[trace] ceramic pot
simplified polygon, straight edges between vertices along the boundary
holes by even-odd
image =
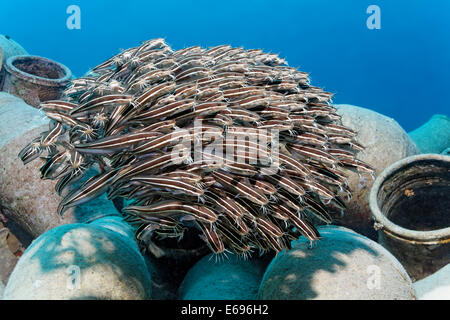
[[[268,266],[261,282],[258,295],[259,299],[280,300],[408,300],[415,299],[415,293],[411,280],[403,267],[395,257],[379,244],[347,228],[328,225],[317,228],[323,238],[312,245],[309,240],[302,237],[292,243],[292,249],[278,253]]]
[[[369,109],[350,105],[346,105],[341,104],[335,106],[342,117],[342,124],[359,133],[356,137],[357,141],[365,147],[365,151],[357,153],[357,158],[372,166],[375,170],[375,175],[381,173],[386,167],[399,160],[419,153],[417,148],[412,140],[399,124],[393,119]],[[342,217],[340,217],[340,212],[336,212],[336,221],[333,222],[342,226],[347,227],[376,241],[377,234],[373,229],[373,223],[369,206],[369,201],[368,196],[374,181],[370,176],[361,176],[354,172],[347,170],[347,175],[350,189],[352,190],[352,198],[346,203],[347,207]]]
[[[424,124],[420,127],[409,133],[409,135],[415,143],[419,149],[421,153],[442,153],[445,149],[450,148],[450,119],[447,115],[435,114]]]
[[[203,258],[190,269],[179,288],[179,294],[178,298],[181,300],[256,300],[259,284],[267,266],[267,260],[256,257],[245,259],[234,254],[226,257],[219,257],[214,254],[209,254]]]
[[[41,180],[39,168],[44,164],[42,160],[36,159],[25,166],[18,157],[19,152],[31,141],[49,128],[48,121],[44,119],[43,114],[20,99],[4,92],[0,92],[0,116],[2,120],[0,128],[0,211],[10,219],[14,221],[35,238],[50,229],[63,224],[92,220],[106,212],[118,214],[111,202],[104,195],[90,202],[66,211],[62,217],[57,214],[57,207],[62,199],[55,191],[56,180]]]
[[[4,66],[6,73],[2,90],[22,98],[27,104],[38,107],[41,102],[49,100],[55,100],[60,98],[65,87],[70,83],[71,77],[71,71],[65,66],[57,62],[42,57],[25,55],[9,57]]]
[[[377,177],[370,194],[370,208],[375,221],[375,227],[378,231],[379,237],[379,242],[398,258],[414,281],[424,278],[450,263],[450,156],[434,154],[424,154],[406,158],[395,163],[386,169]]]
[[[89,223],[78,223],[60,226],[48,231],[37,238],[23,254],[13,271],[4,292],[3,299],[44,300],[104,299],[109,300],[129,299],[136,300],[151,298],[151,278],[146,264],[136,244],[133,232],[127,224],[123,223],[121,217],[104,217]]]
[[[5,71],[3,68],[3,66],[8,58],[12,56],[19,55],[25,55],[28,53],[19,44],[6,35],[0,35],[0,90],[2,90]]]

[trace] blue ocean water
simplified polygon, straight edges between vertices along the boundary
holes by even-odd
[[[261,48],[269,52],[279,53],[289,64],[311,74],[312,83],[336,94],[333,101],[337,103],[347,103],[369,108],[393,118],[408,132],[425,123],[434,113],[449,114],[450,106],[446,96],[450,87],[450,0],[370,0],[274,0],[244,1],[232,0],[224,1],[202,0],[195,1],[93,0],[73,0],[43,1],[23,0],[19,1],[2,1],[0,9],[0,33],[8,35],[19,43],[31,54],[47,57],[67,65],[76,76],[81,76],[88,70],[124,48],[135,46],[144,40],[161,37],[174,49],[195,45],[210,46],[225,44],[249,48]],[[78,5],[81,13],[81,28],[70,30],[65,23],[70,15],[66,11],[70,5]],[[380,29],[369,29],[366,22],[372,16],[366,10],[371,4],[380,7]]]

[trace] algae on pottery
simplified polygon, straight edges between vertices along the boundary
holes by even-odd
[[[13,56],[20,55],[26,55],[27,53],[25,49],[22,46],[7,35],[0,35],[0,44],[1,50],[3,54],[3,62],[7,60],[9,58]]]
[[[443,155],[450,156],[450,147],[448,148],[443,151],[442,152],[441,154]]]
[[[421,153],[425,154],[430,153],[442,153],[445,149],[450,148],[450,119],[448,116],[440,114],[435,114],[424,124],[418,128],[409,133],[409,135],[413,141],[414,141]]]
[[[212,253],[204,257],[191,268],[184,279],[179,289],[179,299],[186,300],[253,300],[257,299],[257,293],[260,282],[267,264],[266,260],[255,258],[246,260],[232,253],[229,257],[222,257],[218,262]]]
[[[27,53],[21,46],[7,35],[0,35],[0,91],[3,90],[3,85],[5,74],[4,66],[7,59],[13,56],[20,55],[26,55]]]
[[[280,252],[272,261],[267,268],[261,282],[258,295],[259,299],[280,300],[407,300],[415,299],[415,295],[411,280],[405,270],[395,257],[379,244],[349,229],[330,225],[318,227],[323,239],[312,245],[307,239],[301,238],[294,242],[291,250]]]
[[[8,300],[22,299],[31,300],[113,299],[118,300],[127,299],[138,300],[151,298],[151,279],[145,262],[134,239],[134,233],[127,224],[123,223],[121,218],[105,217],[88,224],[70,224],[57,227],[39,236],[24,253],[11,275],[4,291],[3,299]]]

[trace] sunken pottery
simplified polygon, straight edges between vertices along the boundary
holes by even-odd
[[[419,149],[421,153],[442,153],[446,149],[450,147],[450,119],[448,116],[440,114],[435,114],[424,124],[418,128],[409,133],[408,133],[411,138],[415,143]]]
[[[261,281],[258,294],[259,299],[268,300],[410,300],[415,299],[415,293],[411,280],[403,267],[395,257],[379,244],[347,228],[330,225],[318,227],[323,239],[312,245],[305,237],[292,242],[292,249],[278,253],[268,266]]]
[[[2,120],[0,131],[0,207],[2,213],[17,223],[27,232],[35,237],[52,228],[64,224],[91,220],[106,213],[117,213],[111,202],[106,199],[106,195],[92,203],[88,203],[77,209],[72,207],[63,217],[56,214],[61,198],[55,191],[57,181],[40,179],[40,169],[45,162],[39,159],[25,166],[18,158],[19,151],[33,138],[42,131],[49,129],[48,122],[43,119],[43,115],[36,109],[27,104],[22,100],[5,92],[0,92],[0,116]]]
[[[15,221],[34,237],[38,236],[42,233],[61,224],[75,222],[75,217],[69,214],[64,217],[60,217],[54,214],[59,203],[60,198],[55,192],[55,181],[41,181],[39,169],[43,164],[42,160],[25,167],[17,158],[19,152],[30,139],[43,130],[48,130],[48,123],[44,120],[42,115],[37,109],[32,107],[17,97],[5,92],[0,92],[0,114],[2,121],[0,128],[0,161],[1,165],[0,176],[0,210],[10,219]]]
[[[71,77],[71,71],[65,66],[57,62],[42,57],[25,55],[9,57],[4,66],[6,73],[4,81],[3,90],[22,98],[25,102],[35,107],[39,106],[40,102],[44,101],[53,100],[60,98],[65,87],[69,84]]]
[[[5,71],[3,67],[5,63],[8,58],[17,55],[26,55],[27,53],[19,44],[6,35],[0,35],[0,90],[2,90]]]
[[[19,257],[12,252],[10,242],[11,237],[14,237],[6,227],[5,229],[0,221],[0,287],[6,284],[9,277],[11,273],[19,258]]]
[[[222,257],[218,262],[218,257],[210,254],[205,256],[190,269],[180,286],[178,298],[182,300],[256,300],[259,284],[266,268],[268,263],[267,259],[255,257],[248,259],[244,259],[232,253],[229,257]]]
[[[3,299],[47,300],[105,299],[109,300],[130,299],[134,300],[149,299],[151,295],[151,279],[144,259],[140,253],[134,238],[134,233],[130,226],[123,222],[120,217],[103,217],[91,223],[78,223],[60,226],[45,233],[36,239],[24,253],[14,269],[5,288]]]
[[[425,154],[406,158],[395,163],[382,172],[375,181],[370,194],[370,207],[375,221],[375,227],[378,231],[380,243],[394,254],[404,266],[413,280],[419,280],[435,272],[450,262],[450,157],[436,154]]]
[[[450,263],[433,274],[425,278],[414,283],[414,286],[418,300],[450,300]]]
[[[358,142],[364,146],[365,150],[357,155],[358,159],[363,161],[375,169],[375,175],[379,174],[386,168],[393,163],[399,160],[419,153],[417,147],[408,135],[398,123],[393,119],[369,109],[346,104],[335,105],[342,118],[342,122],[346,127],[350,128],[358,133],[357,137]],[[373,228],[373,223],[369,206],[369,195],[374,179],[369,176],[363,176],[355,172],[347,172],[349,186],[352,191],[352,198],[347,203],[347,208],[344,212],[343,216],[335,219],[334,223],[349,228],[370,238],[376,241],[377,235]]]

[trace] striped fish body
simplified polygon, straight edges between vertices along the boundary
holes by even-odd
[[[85,153],[104,154],[108,154],[114,152],[127,150],[133,146],[144,142],[148,140],[152,140],[163,134],[156,132],[140,132],[136,133],[132,133],[127,135],[123,135],[109,136],[105,138],[101,139],[85,144],[78,144],[74,147],[80,152]]]
[[[83,184],[80,188],[75,190],[71,193],[66,196],[61,202],[58,208],[58,214],[62,215],[66,209],[89,201],[101,195],[110,185],[113,179],[117,173],[117,169],[116,169],[98,175],[92,178]]]

